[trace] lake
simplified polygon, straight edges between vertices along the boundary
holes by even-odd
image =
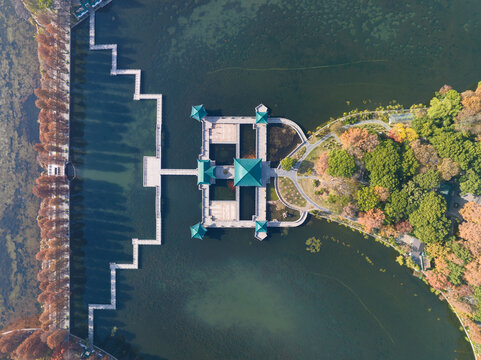
[[[251,230],[210,230],[202,242],[190,238],[189,226],[201,220],[201,197],[194,177],[163,178],[163,245],[140,248],[140,270],[118,272],[117,311],[96,311],[96,343],[122,359],[433,359],[473,359],[472,353],[454,314],[419,280],[395,262],[396,252],[345,228],[312,218],[299,229],[271,231],[264,242],[256,241]],[[462,91],[481,80],[480,3],[465,1],[335,1],[198,1],[116,0],[97,13],[97,43],[119,43],[119,68],[142,68],[143,92],[164,94],[163,131],[163,167],[195,168],[201,140],[200,124],[189,118],[191,105],[203,103],[211,115],[254,115],[254,107],[262,102],[271,107],[273,116],[284,116],[300,124],[307,131],[353,108],[373,108],[394,99],[405,105],[427,101],[445,82]],[[142,158],[155,152],[155,101],[133,101],[133,77],[110,76],[110,52],[88,52],[88,22],[84,22],[74,30],[72,42],[72,157],[78,176],[72,185],[72,333],[87,337],[87,303],[110,303],[109,262],[132,262],[131,238],[154,238],[154,190],[142,188]],[[304,240],[314,235],[322,240],[321,252],[312,255],[305,250]]]

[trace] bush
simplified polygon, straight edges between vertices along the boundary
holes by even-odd
[[[286,170],[287,171],[291,170],[294,165],[295,165],[295,161],[294,159],[290,157],[287,157],[282,160],[281,161],[281,165],[282,169]]]

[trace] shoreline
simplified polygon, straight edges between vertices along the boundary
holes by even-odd
[[[319,219],[323,219],[329,222],[335,222],[352,230],[357,231],[365,236],[370,236],[381,243],[385,246],[391,247],[405,259],[411,260],[404,264],[415,271],[415,274],[421,274],[420,279],[428,285],[434,294],[439,294],[442,299],[446,300],[452,310],[460,322],[467,339],[471,346],[475,358],[478,359],[481,355],[481,344],[477,344],[472,340],[470,332],[465,324],[466,316],[462,317],[456,308],[442,289],[433,288],[428,282],[425,269],[420,269],[412,262],[410,252],[404,250],[400,247],[400,243],[392,238],[391,242],[388,238],[372,231],[366,231],[360,223],[354,219],[349,218],[340,214],[335,214],[328,208],[322,208],[303,191],[301,185],[297,184],[297,179],[302,178],[297,172],[301,164],[308,156],[312,152],[330,138],[334,137],[337,142],[341,145],[343,144],[336,135],[341,129],[347,129],[350,127],[365,125],[372,122],[369,118],[369,116],[382,114],[381,115],[386,117],[390,114],[409,113],[428,110],[420,105],[415,105],[409,109],[398,109],[367,111],[369,110],[359,111],[355,110],[338,118],[330,120],[327,124],[320,126],[309,136],[308,141],[303,141],[285,158],[294,158],[294,163],[295,177],[291,179],[297,190],[298,196],[308,201],[308,208],[287,202],[279,187],[279,178],[276,178],[275,183],[276,193],[279,199],[284,205],[289,207],[298,211],[307,211],[312,215]],[[342,123],[347,122],[342,128],[338,123]],[[352,119],[360,120],[352,124]],[[277,169],[283,169],[280,163]],[[313,144],[312,141],[316,139],[320,139]],[[387,125],[386,118],[382,120]],[[332,131],[333,125],[337,127]],[[319,175],[308,177],[313,178]]]

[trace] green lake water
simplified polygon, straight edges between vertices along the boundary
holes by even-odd
[[[394,262],[397,253],[338,225],[310,219],[304,226],[286,231],[270,231],[268,240],[259,243],[251,230],[210,230],[203,242],[190,239],[188,227],[200,220],[201,198],[194,177],[166,177],[163,181],[163,245],[140,248],[140,270],[118,272],[117,311],[96,311],[96,343],[122,359],[442,359],[473,359],[472,353],[454,314],[424,284]],[[198,1],[116,0],[97,14],[97,43],[119,43],[119,68],[142,68],[143,92],[164,94],[163,167],[194,168],[201,143],[200,125],[189,117],[191,104],[204,103],[211,114],[252,115],[256,105],[263,101],[278,116],[284,116],[297,122],[307,131],[353,107],[371,107],[395,99],[404,104],[425,102],[446,82],[459,89],[471,88],[481,77],[480,59],[481,3],[470,1],[226,1]],[[88,52],[88,22],[82,23],[73,33],[72,118],[72,157],[78,173],[72,191],[72,332],[84,338],[87,334],[87,303],[110,303],[109,262],[132,262],[131,238],[154,238],[154,190],[142,188],[142,156],[155,154],[155,101],[133,101],[133,77],[110,77],[110,52]],[[303,242],[314,234],[324,243],[319,254],[309,254]]]

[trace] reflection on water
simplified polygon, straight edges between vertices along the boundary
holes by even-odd
[[[210,230],[203,242],[190,239],[188,226],[199,221],[201,199],[194,177],[163,178],[163,246],[140,248],[140,270],[118,272],[118,310],[96,313],[96,341],[123,358],[166,359],[244,359],[248,358],[317,359],[471,359],[470,351],[454,315],[419,281],[394,262],[395,253],[340,226],[313,220],[301,228],[271,232],[267,242],[256,241],[251,230]],[[252,115],[254,107],[262,101],[272,109],[273,115],[289,117],[308,130],[354,106],[369,107],[395,99],[406,104],[425,100],[445,82],[464,90],[481,79],[481,70],[478,66],[481,3],[462,1],[407,1],[398,3],[379,1],[232,1],[226,0],[171,2],[151,0],[117,0],[97,15],[97,42],[119,43],[119,68],[142,68],[144,92],[164,93],[163,167],[193,168],[201,139],[199,124],[189,118],[191,104],[204,103],[212,115]],[[142,156],[154,154],[155,103],[132,101],[133,77],[109,77],[109,52],[87,53],[88,23],[77,27],[73,41],[75,56],[73,81],[73,158],[79,173],[72,198],[73,288],[73,333],[86,337],[86,303],[109,302],[109,261],[131,262],[131,237],[148,238],[154,235],[153,190],[142,188]],[[306,253],[304,241],[311,236],[333,235],[339,242],[325,240],[319,254]]]

